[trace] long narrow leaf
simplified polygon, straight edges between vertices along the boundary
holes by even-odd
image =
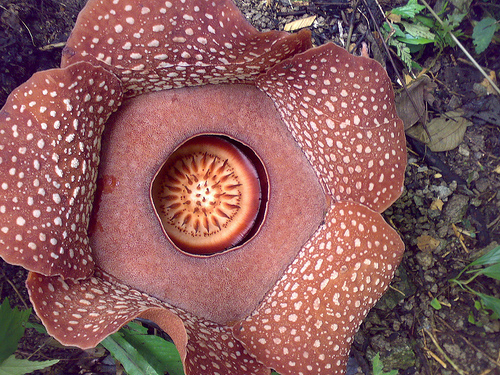
[[[482,265],[500,263],[500,246],[497,246],[497,247],[491,250],[486,254],[477,259],[473,262],[469,266]]]
[[[481,299],[481,301],[484,307],[491,310],[499,317],[500,317],[500,299],[481,293],[477,293],[477,294]]]
[[[12,355],[0,364],[0,375],[22,375],[30,373],[36,370],[41,370],[51,366],[59,362],[59,360],[35,361],[30,361],[26,359],[19,359],[14,357],[16,356]]]
[[[483,269],[479,271],[479,273],[487,276],[494,279],[499,280],[500,280],[500,263],[496,263]]]
[[[122,364],[128,375],[162,375],[155,371],[155,370],[137,351],[119,332],[117,332],[103,340],[101,343],[113,356],[116,359]]]
[[[124,338],[127,339],[148,362],[158,373],[163,374],[166,370],[169,375],[183,375],[184,373],[182,363],[177,349],[173,343],[169,342],[158,336],[141,334],[136,334],[132,331],[128,330],[123,330]]]
[[[178,352],[174,344],[165,340],[161,337],[147,334],[147,329],[136,323],[130,323],[128,328],[123,328],[118,332],[105,339],[101,343],[123,366],[128,375],[164,375],[167,371],[169,375],[184,375],[183,366]]]

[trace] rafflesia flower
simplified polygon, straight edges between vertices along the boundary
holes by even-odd
[[[0,114],[0,254],[6,261],[30,269],[27,285],[34,308],[50,334],[65,344],[90,348],[137,316],[153,320],[173,338],[188,374],[269,374],[270,367],[283,374],[343,374],[352,338],[364,317],[389,284],[404,248],[400,238],[379,215],[400,196],[406,159],[403,126],[396,114],[390,81],[381,66],[370,58],[354,57],[332,43],[312,49],[308,30],[292,35],[281,32],[260,33],[247,23],[230,0],[142,0],[90,0],[80,15],[63,54],[62,68],[37,73],[12,93]]]

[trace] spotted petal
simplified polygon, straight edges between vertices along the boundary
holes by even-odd
[[[332,205],[326,217],[325,223],[305,246],[260,306],[250,317],[235,325],[233,331],[236,338],[260,361],[284,375],[321,374],[343,374],[354,334],[370,309],[386,289],[402,256],[404,245],[396,232],[388,226],[379,214],[357,203],[341,202]]]
[[[306,154],[318,176],[334,200],[351,200],[359,202],[381,213],[395,201],[402,191],[406,161],[405,137],[401,120],[397,116],[393,100],[394,96],[389,78],[380,64],[371,59],[353,56],[343,49],[332,44],[327,44],[300,54],[278,65],[257,80],[257,86],[271,97],[292,134]]]
[[[196,374],[203,375],[207,374],[220,375],[242,374],[251,375],[269,375],[270,371],[268,367],[263,365],[247,352],[240,342],[233,337],[231,328],[198,318],[188,313],[178,310],[179,315],[183,320],[188,333],[189,341],[187,345],[187,356],[185,364],[185,370],[186,374]]]
[[[231,0],[219,0],[215,3],[211,0],[166,1],[150,0],[141,1],[129,0],[109,1],[90,0],[79,15],[75,28],[70,37],[63,55],[62,67],[78,61],[89,61],[96,65],[101,65],[112,71],[122,80],[127,96],[134,96],[144,92],[211,83],[246,83],[276,63],[311,47],[310,32],[305,30],[293,35],[276,31],[260,33],[247,22]]]
[[[136,317],[140,317],[154,321],[172,338],[179,352],[185,368],[186,375],[207,374],[247,374],[260,375],[269,374],[269,369],[258,362],[248,354],[241,344],[232,337],[230,328],[202,320],[125,285],[103,271],[98,269],[90,279],[77,281],[65,280],[59,277],[48,277],[34,273],[30,273],[27,284],[31,299],[38,315],[46,327],[48,332],[65,345],[73,345],[83,348],[94,347],[102,340]]]
[[[0,174],[1,178],[0,203],[0,254],[6,261],[46,275],[60,275],[64,277],[81,278],[91,274],[94,265],[87,233],[88,222],[91,209],[99,160],[100,139],[106,120],[121,103],[121,88],[119,82],[113,74],[85,62],[63,69],[56,69],[37,73],[27,82],[12,92],[0,114]]]

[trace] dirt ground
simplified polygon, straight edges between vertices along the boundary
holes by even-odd
[[[379,352],[386,371],[395,369],[400,374],[452,374],[489,375],[500,374],[500,321],[475,308],[476,297],[449,282],[469,263],[500,242],[500,102],[498,96],[486,94],[478,84],[483,80],[458,48],[447,47],[438,57],[429,74],[435,85],[432,91],[434,99],[428,106],[429,120],[451,110],[462,109],[471,122],[460,145],[451,151],[432,153],[409,140],[408,151],[409,158],[404,193],[398,201],[385,212],[385,219],[398,230],[407,246],[404,258],[389,291],[370,313],[356,337],[349,365],[349,374],[371,374],[371,358]],[[0,108],[10,92],[37,71],[58,67],[63,44],[86,0],[0,0]],[[341,28],[347,29],[353,4],[338,2],[332,4],[316,1],[316,5],[290,7],[288,0],[269,7],[262,1],[240,0],[239,5],[247,18],[259,29],[281,29],[285,23],[310,15],[318,14],[317,22],[313,26],[313,36],[316,44],[332,40],[341,44]],[[60,363],[45,373],[54,374],[87,374],[120,373],[120,369],[104,349],[86,351],[62,347],[48,337],[29,328],[18,350],[19,355],[36,359],[61,359]],[[29,302],[24,286],[26,271],[0,261],[0,301],[8,297],[14,305],[23,306]],[[479,65],[500,73],[500,49],[497,43],[478,57]],[[485,277],[478,277],[470,286],[476,291],[500,297],[500,284]],[[431,47],[417,59],[425,67],[437,56]],[[469,16],[480,20],[484,6],[473,1]],[[472,35],[471,22],[464,22],[464,35]],[[462,39],[471,52],[474,48],[469,37]],[[434,297],[442,304],[439,310],[430,305]],[[401,4],[383,2],[384,11]],[[376,47],[368,37],[372,55],[378,54]],[[388,68],[390,76],[396,82],[395,70]],[[361,38],[359,28],[355,28],[354,38]],[[402,70],[403,65],[397,62],[397,68]]]

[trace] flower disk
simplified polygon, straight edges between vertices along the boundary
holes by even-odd
[[[169,238],[181,250],[190,253],[207,255],[223,251],[241,243],[255,223],[259,211],[261,195],[259,179],[256,168],[243,152],[232,143],[216,136],[199,136],[184,143],[169,157],[152,184],[152,199],[164,229]]]

